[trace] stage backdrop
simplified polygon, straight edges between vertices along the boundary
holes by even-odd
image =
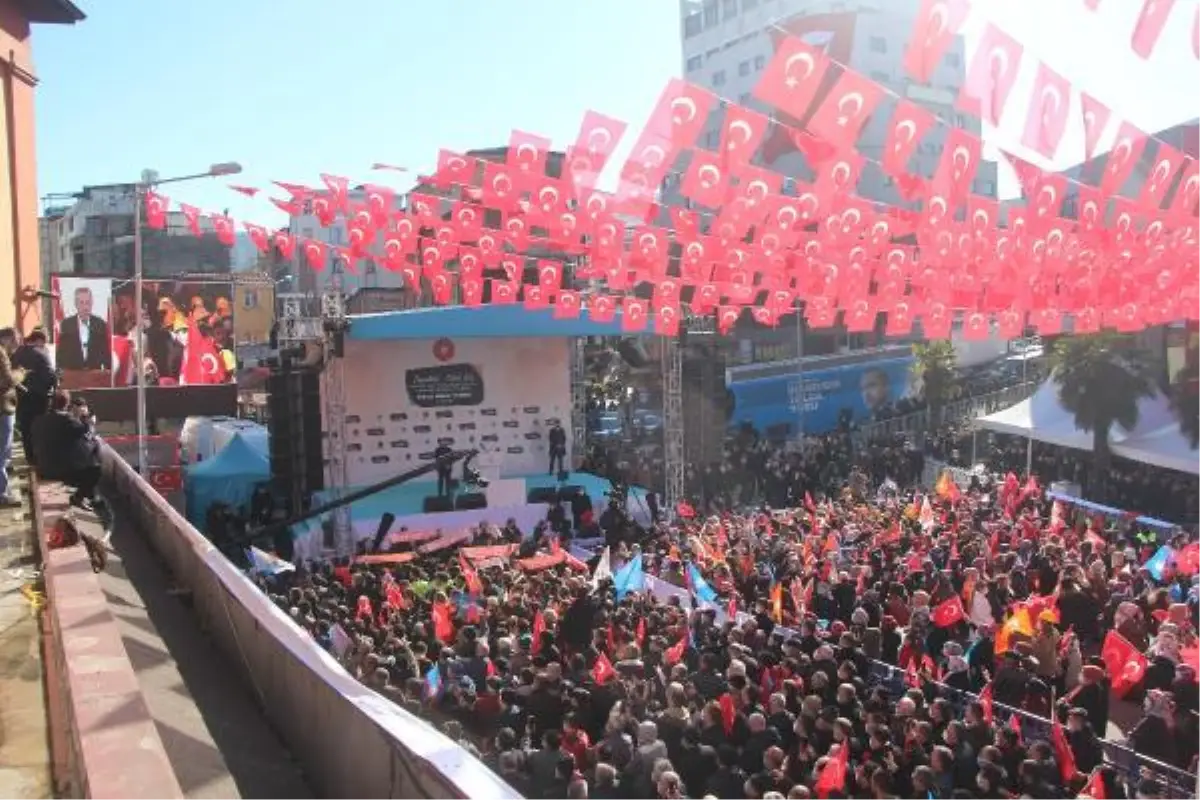
[[[377,482],[429,462],[440,442],[456,449],[474,448],[497,454],[502,475],[516,477],[548,472],[549,456],[547,437],[553,419],[559,421],[566,434],[568,452],[564,461],[571,464],[569,344],[566,338],[504,338],[458,339],[441,338],[436,340],[346,341],[344,363],[348,472],[351,486]],[[435,473],[418,480],[435,481]]]

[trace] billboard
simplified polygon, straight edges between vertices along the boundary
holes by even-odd
[[[547,473],[549,465],[548,433],[555,420],[560,421],[570,443],[571,400],[568,339],[562,338],[442,338],[419,340],[346,341],[344,366],[348,479],[351,485],[370,484],[430,462],[438,445],[481,450],[478,466],[493,462],[502,476],[513,477]],[[433,481],[437,477],[431,473],[413,482]]]
[[[51,277],[51,289],[56,297],[53,306],[53,331],[55,364],[61,372],[63,386],[68,389],[112,386],[119,356],[114,356],[114,337],[111,322],[112,279],[105,277],[89,277],[63,275]]]
[[[149,384],[159,386],[177,386],[227,384],[236,382],[236,361],[234,355],[232,283],[161,280],[143,282],[143,317],[146,323],[145,356]],[[113,291],[112,320],[115,334],[128,337],[136,325],[135,284],[127,281],[117,284]],[[131,385],[137,381],[132,369],[118,375],[115,385]]]
[[[233,286],[230,282],[144,281],[143,290],[146,368],[149,386],[161,387],[226,384],[235,382],[236,363],[233,352]],[[133,334],[136,328],[135,283],[127,279],[63,274],[51,276],[52,289],[55,294],[53,336],[55,363],[62,376],[63,387],[70,389],[125,388],[137,384]]]
[[[747,380],[729,386],[732,403],[729,425],[735,428],[746,423],[763,433],[782,430],[785,426],[792,434],[802,411],[805,433],[822,433],[835,429],[843,412],[847,412],[855,423],[865,423],[882,415],[886,416],[897,401],[913,395],[910,374],[913,361],[910,357],[866,362],[802,372],[803,389],[799,375],[794,374]]]

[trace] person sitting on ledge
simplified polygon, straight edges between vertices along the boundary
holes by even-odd
[[[86,403],[80,399],[73,403],[69,392],[61,390],[52,395],[50,412],[41,416],[35,421],[33,438],[37,453],[37,474],[40,479],[62,482],[75,490],[69,499],[72,505],[89,509],[95,500],[95,490],[101,476],[99,445],[94,433]]]

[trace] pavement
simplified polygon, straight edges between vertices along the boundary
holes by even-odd
[[[117,508],[107,566],[99,578],[159,735],[186,798],[306,798],[314,796],[298,766],[259,710],[254,695],[223,654],[199,628],[186,596],[173,592],[169,571]],[[80,513],[76,523],[99,536],[99,524],[93,515]]]
[[[51,766],[41,646],[41,628],[32,604],[22,590],[30,587],[38,577],[31,539],[31,518],[27,507],[19,509],[0,509],[0,798],[52,798]],[[13,493],[27,494],[24,479],[13,477]],[[23,457],[19,456],[13,460],[19,464]]]

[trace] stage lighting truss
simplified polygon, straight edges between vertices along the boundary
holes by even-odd
[[[325,411],[324,422],[328,485],[334,498],[340,497],[347,489],[348,479],[344,359],[340,357],[342,352],[342,338],[349,326],[346,310],[346,299],[340,275],[333,274],[321,297],[321,325],[326,341],[326,351],[338,357],[326,358],[323,375]],[[349,505],[334,508],[332,522],[332,541],[325,541],[326,546],[340,556],[352,555],[354,544]]]
[[[663,340],[662,355],[663,418],[663,435],[665,472],[664,479],[664,501],[666,509],[675,509],[680,501],[684,500],[684,477],[685,473],[683,404],[682,389],[682,349],[677,338],[666,336]]]
[[[588,375],[586,359],[587,337],[577,337],[571,340],[570,363],[571,423],[571,451],[570,456],[575,468],[579,468],[588,451],[587,411],[588,391]]]

